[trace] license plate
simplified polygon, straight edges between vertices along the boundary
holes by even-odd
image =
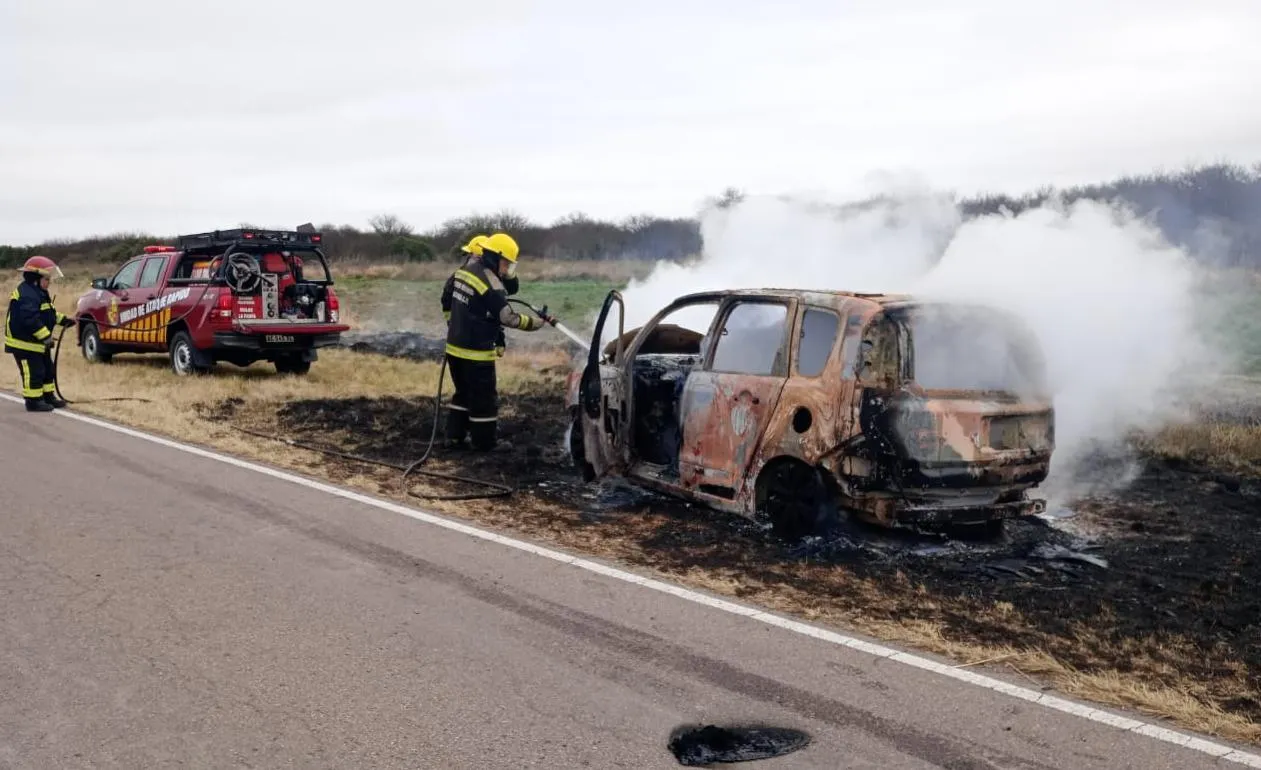
[[[295,337],[292,335],[283,335],[269,334],[265,336],[265,343],[276,343],[278,344],[291,343],[295,342]]]

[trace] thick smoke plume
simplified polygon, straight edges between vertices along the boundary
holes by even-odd
[[[1179,416],[1178,395],[1190,383],[1225,366],[1225,359],[1200,333],[1195,305],[1197,277],[1191,255],[1165,241],[1157,230],[1122,209],[1086,200],[1065,206],[1050,203],[1024,212],[965,219],[950,196],[904,188],[856,203],[838,204],[781,197],[751,197],[730,207],[710,209],[702,216],[703,255],[694,265],[661,264],[645,281],[632,283],[625,292],[628,329],[636,327],[678,295],[701,290],[762,287],[907,292],[928,298],[968,302],[1010,311],[1024,321],[1040,344],[1057,413],[1057,449],[1047,490],[1054,498],[1071,497],[1102,449],[1115,460],[1130,430],[1153,428]],[[1125,482],[1110,470],[1109,480]]]

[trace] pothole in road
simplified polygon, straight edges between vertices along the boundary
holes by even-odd
[[[774,758],[799,750],[809,744],[811,739],[807,733],[789,728],[765,727],[719,727],[712,724],[700,727],[690,726],[676,729],[669,740],[668,747],[680,764],[687,766],[703,766],[718,763],[733,763]]]

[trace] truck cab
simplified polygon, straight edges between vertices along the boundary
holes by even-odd
[[[244,367],[263,360],[273,363],[279,373],[306,374],[317,357],[318,348],[336,345],[349,326],[340,321],[340,305],[322,248],[322,235],[314,232],[234,229],[178,237],[178,245],[151,245],[121,266],[112,276],[93,279],[92,290],[79,297],[76,313],[80,348],[87,361],[107,363],[118,353],[167,353],[176,375],[204,373],[221,361]]]

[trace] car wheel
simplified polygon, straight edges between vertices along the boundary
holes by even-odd
[[[759,479],[758,488],[758,511],[770,522],[774,536],[793,541],[812,535],[823,534],[837,522],[836,502],[817,469],[797,460],[786,460],[768,465]]]
[[[109,363],[112,359],[112,355],[101,341],[99,330],[96,324],[82,321],[80,346],[84,358],[91,363]]]
[[[208,367],[197,365],[195,351],[190,335],[184,331],[180,331],[173,336],[170,345],[170,356],[172,368],[175,374],[179,376],[187,376],[195,374],[203,374],[209,371]]]

